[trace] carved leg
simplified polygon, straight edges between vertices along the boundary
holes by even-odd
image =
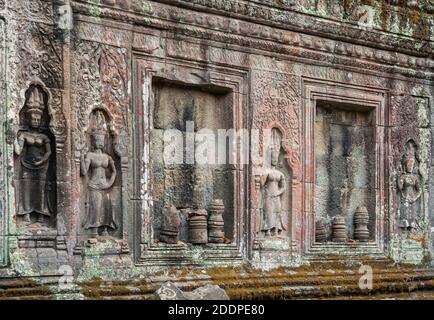
[[[25,214],[23,217],[24,222],[25,224],[29,224],[31,223],[30,214]]]
[[[98,236],[98,228],[91,228],[91,237],[93,238],[97,238]]]
[[[102,232],[101,235],[105,237],[109,235],[107,229],[107,227],[104,227]]]
[[[97,243],[98,241],[98,228],[90,228],[90,235],[88,240],[87,241],[88,243],[92,245]]]
[[[39,213],[37,220],[38,223],[44,223],[45,222],[44,217],[44,215],[40,214]]]

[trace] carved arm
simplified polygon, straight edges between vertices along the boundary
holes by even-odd
[[[398,188],[399,190],[403,190],[404,181],[404,177],[403,179],[402,175],[398,178],[397,182]]]
[[[17,138],[17,139],[14,140],[14,150],[16,154],[17,155],[21,155],[22,152],[24,147],[24,142],[25,142],[24,138],[22,134],[19,134]]]
[[[279,189],[278,194],[279,196],[283,194],[286,190],[286,180],[284,174],[281,174],[281,177],[279,183]]]
[[[256,174],[255,177],[255,186],[258,191],[262,186],[263,188],[267,181],[268,175],[268,174]]]
[[[45,147],[46,151],[43,157],[40,161],[35,162],[35,165],[40,165],[48,161],[52,153],[51,148],[50,142],[47,138],[46,144],[45,142]]]
[[[415,188],[417,192],[415,201],[420,197],[422,193],[421,182],[419,178],[418,178],[415,184]]]
[[[110,179],[108,183],[108,187],[110,187],[114,184],[117,174],[117,172],[114,161],[113,160],[110,156],[109,158],[109,164],[112,171],[112,173]]]
[[[91,162],[91,161],[86,154],[86,158],[82,152],[81,157],[81,163],[80,161],[81,167],[81,171],[82,175],[86,176],[87,175],[90,168]]]

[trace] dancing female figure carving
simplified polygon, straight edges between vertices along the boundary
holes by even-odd
[[[87,153],[86,155],[82,154],[81,161],[81,167],[82,175],[86,176],[90,176],[88,184],[88,191],[86,201],[86,216],[83,225],[86,230],[90,230],[93,237],[97,237],[100,231],[100,236],[109,236],[108,229],[115,230],[117,227],[114,218],[112,205],[110,197],[110,191],[115,181],[117,174],[115,164],[111,156],[104,152],[105,142],[107,132],[107,127],[103,111],[98,110],[93,114],[94,118],[93,125],[91,129],[91,142],[93,147],[93,151]]]
[[[49,137],[41,132],[41,127],[42,117],[45,109],[44,92],[37,86],[31,86],[28,91],[25,107],[25,114],[28,125],[28,130],[18,132],[17,138],[14,143],[14,151],[20,158],[21,169],[18,184],[18,189],[19,198],[17,215],[23,217],[24,223],[28,225],[31,223],[31,215],[35,214],[37,223],[44,223],[46,218],[50,218],[51,214],[48,203],[47,192],[47,172],[49,168],[50,157],[52,153],[51,148],[51,142]]]
[[[417,147],[414,141],[410,140],[405,144],[405,151],[401,162],[402,168],[402,172],[398,178],[397,185],[400,192],[400,223],[402,228],[413,228],[417,227],[417,219],[420,213],[420,198],[422,193],[421,182],[421,178],[418,172],[418,164]]]
[[[272,236],[280,235],[283,230],[286,230],[282,221],[282,196],[286,189],[285,175],[281,171],[277,169],[281,147],[282,138],[279,129],[273,129],[271,133],[271,167],[262,179],[261,183],[264,187],[263,216],[264,214],[263,224],[261,230],[266,236]]]

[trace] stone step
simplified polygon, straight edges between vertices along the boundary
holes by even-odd
[[[25,288],[40,287],[41,285],[37,282],[32,280],[22,279],[0,279],[0,290],[4,290],[14,288]]]
[[[118,296],[118,297],[125,296],[150,296],[154,294],[154,292],[161,286],[129,286],[127,283],[122,286],[112,286],[90,287],[82,287],[81,291],[86,297],[94,299],[96,298]]]
[[[254,287],[259,284],[272,286],[279,285],[321,285],[325,284],[334,285],[358,283],[361,275],[352,275],[350,276],[312,276],[308,278],[303,276],[295,277],[280,277],[259,279],[257,278],[248,278],[233,280],[213,281],[218,282],[226,289],[240,287]],[[382,275],[379,280],[374,278],[374,282],[379,282],[383,283],[392,282],[415,282],[434,279],[434,273],[429,274],[417,274],[410,275],[402,274],[395,274],[387,276]]]
[[[396,281],[392,279],[375,283],[372,290],[361,290],[357,284],[339,283],[340,284],[331,283],[319,285],[300,285],[284,283],[270,285],[269,283],[257,283],[257,287],[249,286],[244,286],[234,287],[221,284],[219,285],[224,288],[231,299],[292,299],[301,298],[306,299],[313,298],[317,299],[346,297],[344,299],[349,299],[353,297],[360,299],[378,296],[379,299],[392,298],[405,298],[412,292],[414,297],[420,291],[419,295],[428,298],[434,298],[434,278],[431,278],[424,281],[417,279],[408,282]],[[124,299],[128,300],[133,299],[154,299],[154,290],[148,287],[142,288],[136,287],[138,289],[119,287],[94,288],[82,293],[89,299]]]
[[[311,298],[320,299],[337,298],[344,297],[349,298],[353,295],[359,297],[374,297],[386,294],[390,298],[396,295],[399,296],[404,293],[423,291],[434,297],[434,279],[423,283],[417,282],[402,283],[398,282],[374,284],[373,290],[361,290],[358,285],[330,285],[308,286],[282,286],[259,288],[247,288],[225,289],[231,300],[243,300],[290,299],[299,298],[306,299]]]
[[[271,279],[297,279],[302,278],[307,280],[310,279],[314,280],[320,278],[338,278],[359,277],[364,273],[360,273],[357,271],[350,270],[342,272],[308,272],[278,273],[274,272],[270,274],[259,274],[235,275],[231,274],[225,275],[212,276],[212,279],[216,281],[245,280],[249,280],[258,279],[262,280]],[[373,276],[388,277],[399,276],[403,278],[406,277],[418,277],[420,276],[425,277],[434,275],[434,270],[419,270],[415,271],[405,270],[382,270],[380,271],[373,269]]]
[[[283,298],[312,297],[331,297],[350,294],[365,295],[373,295],[383,292],[395,293],[410,292],[416,290],[434,290],[434,271],[428,270],[410,273],[392,272],[380,274],[374,282],[374,288],[370,291],[362,291],[358,286],[360,274],[342,276],[328,275],[313,275],[306,277],[306,274],[297,276],[269,276],[261,278],[255,277],[250,278],[246,277],[235,279],[213,279],[211,283],[216,284],[224,288],[232,299],[257,299],[279,297]],[[115,297],[125,299],[132,296],[145,296],[151,298],[160,285],[139,284],[132,282],[121,285],[110,285],[103,282],[96,286],[90,286],[82,287],[82,292],[87,298],[94,299]],[[190,291],[211,281],[195,281],[194,285],[190,282],[178,282],[177,286],[184,291]]]
[[[417,297],[428,299],[434,298],[434,269],[417,269],[413,267],[392,267],[386,266],[373,268],[373,290],[360,290],[359,285],[360,275],[357,267],[339,266],[322,265],[322,269],[316,266],[291,269],[279,269],[268,271],[248,269],[232,268],[209,270],[205,273],[190,273],[182,275],[174,273],[169,276],[152,276],[140,280],[120,281],[104,281],[100,279],[78,283],[72,293],[82,293],[85,299],[102,300],[132,300],[155,299],[154,293],[165,281],[171,281],[183,291],[192,291],[197,288],[209,284],[218,285],[225,289],[231,299],[377,299],[411,299]],[[54,299],[57,292],[57,283],[53,277],[40,284],[30,279],[10,279],[0,279],[0,299]],[[65,292],[66,296],[72,292]]]
[[[14,300],[53,300],[52,296],[31,295],[30,295],[28,296],[10,297],[5,298],[0,296],[0,301],[7,300],[7,301]]]
[[[429,291],[419,290],[421,291],[410,292],[406,292],[391,294],[387,294],[361,295],[339,296],[329,297],[323,298],[329,300],[434,300],[434,291]],[[299,298],[293,298],[295,299],[318,300],[318,298],[310,298],[303,297]]]
[[[16,288],[0,289],[0,298],[6,299],[11,298],[21,298],[19,299],[29,296],[35,296],[48,297],[52,295],[53,293],[48,287],[42,286],[39,287],[26,287]]]

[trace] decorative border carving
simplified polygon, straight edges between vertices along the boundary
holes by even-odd
[[[131,24],[145,25],[174,32],[176,36],[183,35],[190,38],[199,38],[241,46],[242,51],[255,49],[268,51],[283,55],[305,59],[307,58],[314,62],[319,60],[323,65],[327,63],[334,66],[338,65],[391,74],[398,74],[412,77],[434,79],[431,69],[434,65],[433,59],[419,57],[397,52],[396,46],[390,51],[344,42],[334,39],[326,39],[323,34],[312,35],[286,30],[276,27],[259,25],[254,21],[250,22],[238,20],[228,17],[217,17],[208,13],[202,13],[173,7],[166,5],[158,4],[148,19],[143,19],[142,14],[120,11],[114,11],[110,8],[101,8],[100,17],[116,20],[121,20]],[[75,8],[80,14],[87,15],[87,6],[77,3]],[[79,19],[88,19],[83,16],[79,16]],[[123,28],[130,30],[125,25]]]
[[[49,25],[53,25],[53,18],[54,14],[53,9],[53,1],[41,0],[22,1],[20,0],[6,0],[6,9],[10,12],[14,19],[24,20],[28,21],[32,21]]]
[[[96,108],[105,108],[109,114],[111,114],[114,125],[114,129],[118,134],[123,131],[128,127],[128,117],[126,112],[129,103],[128,92],[128,60],[126,48],[120,48],[84,40],[77,43],[73,65],[73,76],[74,90],[73,97],[78,125],[77,130],[74,130],[75,134],[83,133],[82,129],[87,128],[90,112]],[[76,142],[75,146],[77,150],[80,150],[80,144]],[[76,136],[81,142],[83,137]]]
[[[355,24],[353,20],[347,21],[341,20],[342,25],[338,25],[331,20],[323,19],[319,20],[317,16],[312,16],[303,12],[294,11],[293,7],[289,8],[283,8],[276,5],[273,7],[255,4],[251,1],[203,0],[186,1],[182,0],[157,0],[141,6],[139,1],[132,1],[124,5],[124,1],[120,2],[122,10],[118,10],[117,16],[126,16],[128,12],[135,12],[139,14],[151,16],[159,16],[170,19],[173,21],[182,22],[182,8],[193,9],[203,15],[207,12],[244,20],[272,26],[282,29],[291,29],[298,32],[306,30],[321,36],[334,38],[359,43],[363,45],[378,47],[393,51],[410,52],[427,55],[432,51],[432,45],[428,40],[420,41],[413,39],[403,39],[392,33],[386,33],[379,30],[364,30]],[[116,6],[115,1],[95,7],[99,14],[103,15],[106,8],[112,8]],[[161,4],[168,4],[172,6],[173,10],[160,15]],[[75,8],[79,8],[86,1],[81,0],[72,2]],[[212,18],[203,20],[215,24],[219,19]],[[401,43],[398,49],[396,43]],[[310,14],[312,10],[306,9]],[[358,6],[352,9],[357,10]],[[190,19],[190,23],[195,20]]]
[[[38,77],[49,88],[54,88],[61,89],[63,86],[63,57],[62,44],[59,37],[56,34],[53,26],[34,22],[29,22],[19,27],[17,41],[18,52],[17,57],[19,64],[18,85],[23,85],[22,81],[30,77]]]
[[[7,265],[8,255],[8,242],[6,241],[8,218],[8,203],[7,192],[8,188],[7,181],[7,165],[6,167],[7,159],[7,144],[2,142],[0,150],[0,267]],[[0,87],[3,88],[6,86],[6,75],[4,67],[5,66],[6,48],[5,25],[5,20],[0,19]],[[2,124],[2,128],[0,131],[0,141],[6,141],[5,130],[3,125],[6,121],[5,115],[6,115],[6,98],[5,90],[1,90],[0,95],[0,123]]]

